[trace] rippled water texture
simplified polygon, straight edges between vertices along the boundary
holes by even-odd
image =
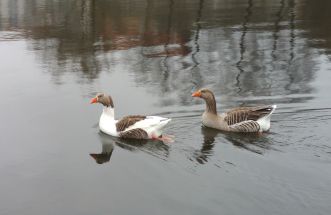
[[[287,0],[231,0],[153,0],[66,0],[0,0],[0,149],[2,153],[0,160],[0,214],[143,214],[197,214],[235,214],[301,214],[331,214],[331,102],[330,98],[331,62],[331,1]],[[201,127],[201,115],[204,109],[204,102],[191,98],[192,90],[206,86],[215,92],[219,112],[241,105],[278,104],[278,108],[272,118],[272,131],[261,136],[224,133]],[[175,135],[175,143],[125,141],[112,138],[99,132],[98,121],[102,106],[89,104],[89,99],[101,90],[113,95],[117,118],[129,114],[155,114],[173,118],[165,133]]]

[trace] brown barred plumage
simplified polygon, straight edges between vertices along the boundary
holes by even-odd
[[[258,132],[260,130],[260,126],[259,125],[256,121],[251,120],[247,120],[249,121],[246,121],[229,126],[230,130],[230,131],[243,132]]]
[[[226,121],[228,125],[232,125],[238,123],[249,120],[251,120],[255,121],[269,114],[270,114],[273,109],[271,106],[262,106],[258,107],[244,107],[236,108],[231,110],[226,113],[226,117],[223,119]]]
[[[270,119],[271,115],[275,109],[276,105],[261,106],[253,107],[241,107],[233,109],[227,112],[228,113],[217,114],[216,103],[215,98],[213,92],[207,89],[201,89],[193,93],[192,92],[192,97],[199,97],[205,100],[206,104],[206,109],[202,116],[202,122],[204,126],[226,131],[243,132],[259,132],[268,131],[270,128]]]
[[[136,129],[134,129],[123,132],[120,132],[119,137],[124,138],[141,139],[148,139],[148,135],[146,131],[142,129],[138,128]]]
[[[116,130],[119,132],[123,131],[132,125],[139,121],[146,119],[146,116],[138,115],[132,115],[124,117],[116,123]]]

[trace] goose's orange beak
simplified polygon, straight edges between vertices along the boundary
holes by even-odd
[[[193,93],[192,96],[193,97],[201,97],[201,91],[197,91]]]
[[[95,97],[96,98],[92,98],[90,102],[90,104],[97,103],[97,98]]]
[[[97,154],[90,153],[92,154],[89,155],[95,159],[97,159]]]

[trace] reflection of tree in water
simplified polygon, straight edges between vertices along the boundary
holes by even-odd
[[[280,4],[279,9],[276,14],[276,18],[277,17],[275,21],[274,28],[273,37],[274,39],[272,51],[272,56],[276,61],[277,57],[275,54],[276,49],[277,51],[277,47],[279,35],[278,36],[280,29],[280,22],[282,21],[283,17],[283,12],[285,5],[285,0],[280,0]]]
[[[161,61],[161,68],[163,75],[163,79],[161,83],[162,91],[163,92],[167,92],[169,91],[168,87],[169,83],[168,84],[169,80],[168,81],[169,74],[168,59],[170,55],[169,48],[168,48],[170,41],[171,30],[172,22],[172,16],[174,4],[174,2],[175,1],[171,0],[169,2],[169,7],[168,24],[166,32],[167,37],[164,46],[165,55],[164,57]]]
[[[199,67],[199,63],[197,59],[197,54],[198,54],[200,50],[199,43],[199,38],[201,27],[201,23],[202,11],[204,3],[204,0],[200,0],[199,3],[199,5],[197,13],[197,17],[195,22],[196,28],[194,39],[194,49],[191,53],[191,56],[193,64],[190,69],[192,74],[192,84],[197,88],[199,88],[203,86],[203,79],[201,75]]]
[[[130,1],[95,1],[91,0],[81,1],[32,1],[18,1],[16,6],[7,2],[7,8],[19,7],[23,9],[21,14],[13,13],[2,15],[1,27],[10,29],[11,25],[23,30],[27,37],[31,38],[30,47],[39,52],[38,58],[47,66],[54,76],[60,78],[66,72],[77,72],[77,77],[92,81],[102,71],[111,71],[110,65],[116,64],[127,65],[128,70],[132,72],[137,83],[147,85],[151,93],[162,95],[167,92],[167,97],[160,105],[169,105],[173,103],[189,104],[188,96],[193,84],[213,88],[216,94],[244,96],[281,95],[296,93],[309,93],[311,89],[308,83],[313,79],[314,69],[313,53],[306,44],[306,40],[297,33],[298,28],[312,29],[308,33],[314,37],[329,35],[327,19],[319,12],[330,4],[315,4],[304,1],[288,1],[285,5],[283,0],[275,2],[254,1],[232,2],[225,1],[210,2],[201,0],[196,2],[179,0],[159,1],[146,0]],[[312,20],[326,26],[324,30],[313,26],[314,23],[295,24],[296,20],[303,16],[309,16],[305,20]],[[317,8],[310,13],[304,5]],[[233,87],[237,85],[241,89],[238,93]],[[241,69],[238,77],[238,68]],[[2,9],[0,13],[7,12]],[[1,5],[6,5],[4,0]]]
[[[246,11],[246,13],[244,17],[244,21],[242,25],[242,33],[240,39],[239,46],[239,50],[240,56],[239,60],[236,64],[237,68],[238,68],[239,72],[236,77],[236,87],[237,87],[239,91],[238,92],[239,94],[242,90],[240,84],[240,76],[244,71],[241,64],[243,62],[246,49],[245,41],[245,37],[247,33],[248,27],[247,25],[249,21],[252,14],[253,1],[252,0],[248,0],[248,5]]]
[[[331,26],[329,22],[331,18],[331,12],[330,14],[331,6],[331,1],[327,0],[313,1],[306,0],[301,2],[302,1],[297,1],[291,0],[289,4],[295,4],[296,10],[297,8],[296,20],[302,20],[294,25],[298,30],[304,30],[307,37],[312,39],[307,41],[311,46],[319,48],[327,54],[331,54]]]

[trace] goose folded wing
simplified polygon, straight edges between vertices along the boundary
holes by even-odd
[[[242,132],[258,132],[260,129],[260,125],[255,121],[251,120],[247,120],[247,121],[240,122],[229,126],[229,127],[231,131]]]
[[[119,136],[122,138],[126,138],[141,139],[148,139],[148,135],[146,131],[140,128],[134,128],[136,129],[131,129],[127,131],[120,132]]]
[[[229,111],[226,113],[226,117],[224,119],[227,123],[229,126],[242,122],[251,120],[252,121],[256,121],[261,118],[268,115],[273,111],[273,107],[271,106],[262,106],[258,107],[244,107],[233,109]]]
[[[146,116],[140,115],[132,115],[124,117],[116,123],[116,128],[117,132],[121,132],[124,131],[131,126],[140,121],[146,119]]]

